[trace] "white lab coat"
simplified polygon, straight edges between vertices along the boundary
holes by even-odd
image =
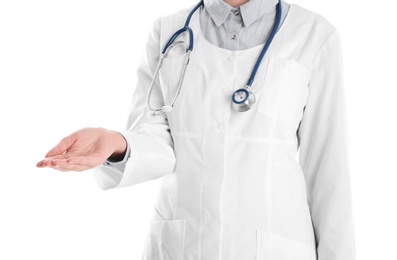
[[[191,7],[160,18],[154,23],[137,75],[137,83],[131,106],[129,120],[130,130],[122,132],[131,146],[131,153],[123,172],[113,167],[102,165],[94,169],[94,177],[102,189],[125,187],[162,177],[158,197],[156,201],[143,255],[145,260],[355,260],[355,245],[349,165],[342,61],[339,33],[325,18],[293,3],[260,66],[251,90],[257,97],[254,107],[245,112],[236,112],[231,105],[231,93],[245,85],[263,45],[239,51],[230,51],[213,45],[204,38],[200,28],[198,10],[193,16],[190,24],[194,33],[194,47],[180,96],[173,110],[165,117],[147,118],[146,96],[162,48],[171,35],[182,26]],[[174,98],[182,62],[181,51],[176,50],[164,63],[150,103],[157,107]],[[180,37],[188,42],[187,34]]]

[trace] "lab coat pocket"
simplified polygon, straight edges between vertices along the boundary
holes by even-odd
[[[268,64],[265,80],[257,111],[265,115],[276,119],[288,125],[292,125],[299,123],[303,115],[303,109],[306,104],[308,90],[309,70],[303,65],[293,60],[281,58],[270,58]]]
[[[185,233],[186,219],[176,219],[174,220],[152,220],[150,223],[150,228],[146,243],[143,260],[183,260],[183,254],[185,237]]]
[[[266,230],[258,228],[257,231],[257,247],[256,260],[316,260],[317,256],[315,248],[312,248],[300,242]]]

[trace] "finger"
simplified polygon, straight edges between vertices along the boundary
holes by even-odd
[[[38,162],[36,166],[40,168],[44,167],[48,167],[64,171],[80,171],[92,168],[103,163],[107,157],[99,153],[93,153],[88,156],[79,154],[74,152],[63,154],[52,156],[53,157],[48,157]]]
[[[64,154],[60,154],[62,155],[57,155],[50,157],[48,157],[39,161],[36,165],[38,167],[51,167],[52,161],[56,159],[65,159],[69,158]],[[75,155],[74,153],[73,155]],[[69,154],[68,156],[70,156]]]
[[[52,168],[56,170],[63,171],[82,171],[90,169],[91,167],[82,165],[72,164],[68,163],[66,158],[59,158],[55,159],[50,159],[45,161],[44,166],[44,167],[48,167]]]
[[[75,142],[75,138],[74,140],[73,135],[68,135],[70,136],[65,137],[45,155],[46,159],[48,157],[52,157],[52,156],[64,154],[73,144]]]
[[[78,165],[74,165],[70,167],[50,167],[53,169],[58,171],[67,172],[79,172],[87,170],[92,169],[92,167],[82,166]]]
[[[54,157],[50,157],[52,158],[47,158],[39,161],[36,165],[36,166],[40,168],[47,167],[53,167],[56,165],[53,165],[53,161],[56,160]],[[57,158],[60,159],[64,159],[62,158]]]
[[[46,160],[44,159],[42,160],[40,160],[40,161],[36,163],[36,167],[37,167],[41,168],[46,166],[43,165]]]
[[[81,165],[67,164],[67,163],[65,164],[56,164],[58,165],[51,167],[54,169],[60,171],[76,171],[78,172],[88,170],[94,167],[92,167]]]

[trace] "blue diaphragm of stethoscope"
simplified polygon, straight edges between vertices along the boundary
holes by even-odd
[[[253,105],[255,102],[255,95],[250,91],[246,88],[242,88],[237,90],[232,94],[232,98],[233,106],[237,111],[242,112],[249,110]]]
[[[179,96],[179,95],[185,74],[190,58],[190,54],[193,49],[194,39],[192,30],[189,26],[190,21],[193,14],[200,6],[204,4],[202,0],[190,11],[187,17],[184,26],[173,34],[165,45],[160,56],[160,58],[150,85],[147,97],[147,106],[150,110],[147,115],[149,117],[163,115],[172,110]],[[185,49],[185,57],[181,75],[179,80],[176,94],[170,105],[165,105],[159,108],[152,108],[150,104],[150,99],[154,84],[157,79],[159,71],[164,61],[172,49],[178,45],[183,45]],[[254,104],[256,99],[254,94],[250,90],[260,64],[275,35],[281,20],[281,0],[278,1],[277,8],[276,21],[270,34],[258,58],[248,81],[245,87],[236,90],[232,95],[232,103],[235,110],[239,112],[243,112],[249,110]],[[184,32],[189,33],[189,44],[182,41],[175,41],[176,38]]]

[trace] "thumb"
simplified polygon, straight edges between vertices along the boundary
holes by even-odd
[[[45,157],[50,157],[63,154],[73,145],[75,141],[71,134],[61,140],[58,144],[48,151]]]

